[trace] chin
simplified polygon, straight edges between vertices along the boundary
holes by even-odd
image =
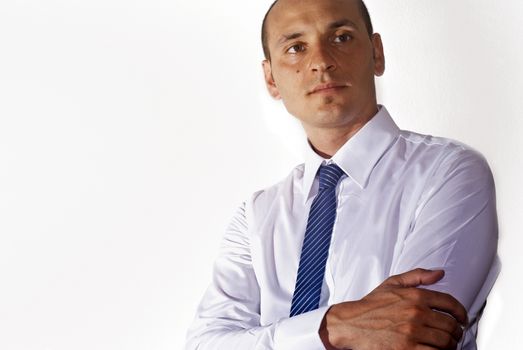
[[[316,118],[327,121],[341,121],[349,119],[353,119],[351,117],[350,109],[346,108],[346,106],[336,105],[329,105],[327,106],[323,106],[317,109],[317,111],[315,114]]]
[[[350,112],[354,109],[348,107],[346,103],[342,103],[339,101],[330,100],[327,104],[324,98],[323,103],[307,104],[300,105],[299,108],[293,109],[287,108],[288,112],[302,122],[314,127],[334,127],[344,125],[351,122],[354,118],[354,113]]]
[[[345,126],[355,121],[355,118],[352,118],[349,114],[338,112],[337,113],[331,112],[320,111],[314,115],[310,115],[305,119],[301,120],[311,126],[318,128],[333,128]]]

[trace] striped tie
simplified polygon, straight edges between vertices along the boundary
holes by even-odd
[[[321,289],[324,277],[326,262],[328,255],[334,221],[336,216],[336,187],[340,177],[345,173],[338,166],[332,163],[326,166],[321,166],[319,170],[319,191],[312,203],[310,211],[303,243],[297,277],[296,284],[291,306],[290,317],[319,308],[319,304]]]

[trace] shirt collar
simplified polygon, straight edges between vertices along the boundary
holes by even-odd
[[[395,140],[399,133],[399,129],[384,106],[378,106],[379,110],[377,114],[372,118],[337,151],[331,159],[335,163],[353,180],[362,188],[366,187],[370,175],[375,165],[391,144]],[[305,163],[303,189],[306,194],[305,199],[309,197],[311,189],[319,167],[330,160],[325,159],[316,153],[308,143]]]

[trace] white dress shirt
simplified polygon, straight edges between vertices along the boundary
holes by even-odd
[[[498,236],[494,184],[487,162],[479,153],[455,141],[399,130],[384,106],[380,106],[379,112],[361,129],[328,161],[310,149],[305,163],[296,167],[282,182],[256,193],[240,207],[225,233],[218,258],[215,263],[212,282],[199,305],[195,319],[188,332],[186,349],[254,349],[309,350],[324,349],[318,331],[328,306],[345,301],[360,300],[388,277],[417,268],[445,269],[445,278],[427,288],[451,294],[466,307],[471,323],[457,349],[476,349],[475,337],[482,308],[498,274],[500,265],[496,254]],[[289,314],[309,209],[318,189],[317,171],[321,164],[333,161],[346,173],[337,185],[337,211],[325,273],[319,309],[289,318]]]

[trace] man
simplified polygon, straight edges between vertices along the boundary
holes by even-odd
[[[216,261],[213,280],[202,301],[188,336],[187,349],[435,349],[476,349],[475,337],[481,312],[498,272],[497,250],[497,228],[493,179],[486,161],[476,152],[458,142],[398,130],[384,106],[377,105],[374,78],[383,74],[386,65],[380,35],[374,33],[365,5],[360,0],[278,0],[268,12],[263,25],[263,42],[266,58],[263,62],[266,84],[271,96],[282,101],[289,112],[300,120],[307,135],[310,151],[305,163],[297,167],[282,182],[254,194],[239,210],[226,232],[219,257]]]

